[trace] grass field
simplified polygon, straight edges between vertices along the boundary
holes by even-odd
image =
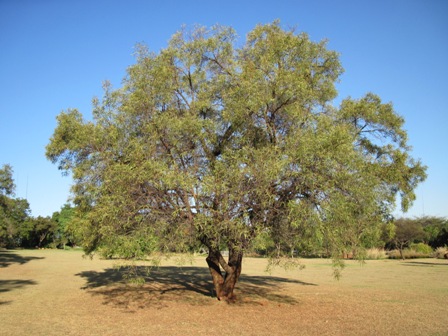
[[[448,335],[448,264],[447,260],[423,259],[406,261],[392,260],[368,261],[363,265],[353,261],[348,262],[340,281],[333,280],[330,261],[321,259],[303,260],[306,269],[292,271],[276,270],[270,275],[264,272],[266,259],[245,258],[241,279],[236,290],[238,298],[235,304],[221,303],[211,296],[211,282],[204,258],[195,258],[192,265],[178,267],[173,260],[165,261],[148,275],[143,286],[127,285],[116,266],[116,261],[83,258],[80,251],[40,250],[18,250],[14,251],[0,251],[0,335],[247,335]]]

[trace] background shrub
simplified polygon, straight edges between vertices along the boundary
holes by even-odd
[[[375,248],[371,248],[366,250],[366,259],[371,260],[378,260],[385,259],[388,257],[385,250],[383,249]]]
[[[434,255],[434,257],[441,259],[443,259],[448,258],[448,247],[446,246],[444,247],[438,247],[435,252]]]
[[[403,258],[406,259],[425,258],[430,257],[433,255],[429,254],[430,255],[419,252],[414,249],[410,248],[407,248],[403,250]],[[401,259],[401,255],[399,250],[392,250],[387,252],[387,254],[390,259]]]
[[[418,253],[430,257],[428,256],[432,256],[433,252],[434,252],[431,246],[428,245],[424,243],[415,243],[410,245],[410,249],[414,250]]]

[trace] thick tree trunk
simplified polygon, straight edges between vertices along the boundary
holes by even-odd
[[[211,274],[216,295],[218,300],[233,301],[235,298],[234,293],[234,289],[241,273],[243,255],[241,251],[237,251],[234,249],[230,249],[228,262],[226,262],[220,251],[210,250],[207,258],[206,259]],[[221,270],[221,266],[224,271],[224,276]]]
[[[224,282],[224,280],[219,264],[219,257],[220,253],[212,252],[214,251],[209,251],[209,254],[206,260],[212,277],[215,293],[218,299],[219,300],[220,300],[220,296]]]

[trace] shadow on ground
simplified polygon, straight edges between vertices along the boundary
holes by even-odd
[[[0,250],[0,268],[5,268],[13,264],[24,264],[32,260],[44,259],[44,257],[22,256],[17,254],[12,251],[8,250]]]
[[[144,285],[133,285],[126,282],[126,269],[109,268],[101,272],[93,271],[87,271],[75,274],[86,279],[86,285],[81,288],[87,290],[93,295],[103,296],[104,304],[109,304],[128,309],[141,309],[150,307],[161,308],[167,307],[170,302],[181,302],[193,305],[204,305],[216,303],[213,293],[213,288],[210,274],[207,268],[199,267],[176,267],[170,266],[154,268],[147,273],[147,267],[140,266],[136,268],[138,274],[144,279]],[[236,304],[251,304],[258,305],[268,301],[277,303],[294,304],[298,303],[296,299],[286,294],[282,290],[284,284],[294,284],[308,286],[317,286],[314,284],[286,278],[266,276],[250,276],[242,274],[235,291],[237,298]]]
[[[6,292],[21,288],[25,286],[32,285],[36,285],[37,283],[36,281],[32,280],[0,280],[0,293]]]
[[[406,262],[402,262],[401,265],[406,266],[416,266],[425,267],[444,266],[448,266],[448,262],[439,262],[421,261],[408,261]]]

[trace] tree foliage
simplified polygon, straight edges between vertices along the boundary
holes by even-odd
[[[58,211],[53,213],[52,219],[56,224],[55,240],[55,244],[60,247],[64,247],[67,245],[73,247],[79,244],[78,238],[76,234],[76,225],[74,224],[75,218],[75,209],[72,205],[67,203]]]
[[[78,229],[87,252],[104,249],[112,253],[134,250],[129,256],[139,256],[157,249],[162,251],[183,250],[200,245],[208,249],[207,260],[218,297],[230,298],[240,273],[243,252],[258,235],[267,235],[277,244],[292,246],[298,242],[314,240],[336,257],[346,250],[362,247],[363,242],[375,236],[395,205],[395,197],[399,193],[405,211],[415,198],[413,190],[425,177],[425,166],[410,157],[402,118],[396,114],[391,104],[370,93],[360,99],[345,99],[338,108],[331,103],[337,95],[335,84],[343,70],[336,52],[327,49],[325,42],[312,43],[307,34],[283,30],[278,22],[256,27],[248,34],[244,45],[239,46],[235,32],[230,28],[218,26],[180,31],[171,38],[168,47],[154,54],[142,46],[138,47],[136,63],[129,67],[121,88],[115,90],[106,82],[103,100],[94,99],[93,120],[85,120],[80,112],[74,109],[63,112],[57,117],[58,124],[46,149],[46,156],[61,169],[73,173],[73,193],[77,207]],[[224,247],[230,252],[226,261],[220,252]]]
[[[425,234],[421,225],[416,221],[411,219],[405,218],[399,218],[394,222],[395,226],[395,234],[392,241],[396,248],[398,248],[400,252],[401,258],[404,259],[403,253],[403,249],[409,245],[414,242],[420,242],[425,238]]]
[[[37,216],[39,217],[29,217],[23,224],[21,228],[20,235],[20,239],[19,246],[27,248],[39,248],[50,247],[54,248],[58,246],[57,223],[50,217]]]
[[[394,233],[388,241],[387,244],[389,248],[397,248],[400,252],[401,257],[403,258],[403,252],[404,248],[410,248],[427,255],[431,254],[429,250],[441,248],[448,246],[448,221],[446,218],[433,216],[421,216],[423,217],[411,218],[400,218],[394,221]]]
[[[8,164],[4,164],[0,171],[0,247],[14,247],[20,244],[20,236],[24,225],[30,214],[29,203],[24,199],[14,198],[15,186],[12,167]]]
[[[7,196],[13,195],[15,190],[15,186],[13,178],[13,170],[10,164],[4,164],[2,168],[1,170],[0,168],[0,195]]]
[[[429,245],[434,249],[441,247],[448,246],[448,221],[446,218],[433,216],[421,216],[423,217],[411,218],[399,218],[394,223],[395,229],[395,233],[388,243],[389,247],[399,248],[400,245],[406,247],[413,243],[419,243],[421,242]]]
[[[443,217],[429,216],[422,216],[422,217],[415,219],[422,227],[426,236],[424,241],[433,248],[448,246],[448,219]]]
[[[56,212],[52,218],[39,216],[36,218],[32,217],[28,201],[27,200],[14,197],[15,187],[13,176],[13,168],[6,163],[0,171],[0,247],[14,248],[15,247],[31,248],[52,247],[57,247],[72,241],[71,236],[68,231],[68,224],[72,215],[73,209],[68,204],[62,208],[60,213]]]

